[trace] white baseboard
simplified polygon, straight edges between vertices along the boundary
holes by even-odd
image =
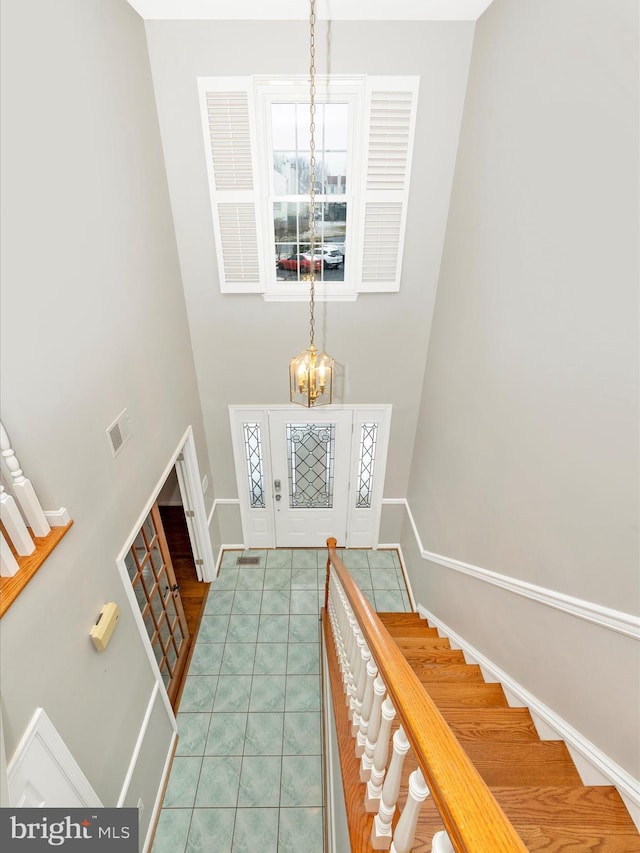
[[[216,578],[218,574],[220,569],[223,556],[223,552],[227,550],[245,550],[244,544],[222,544],[219,549],[218,556],[216,562]]]
[[[625,803],[636,826],[640,829],[640,782],[613,761],[567,722],[486,657],[422,605],[418,605],[418,612],[451,641],[451,645],[462,650],[467,660],[479,664],[486,679],[499,682],[503,687],[511,704],[528,707],[539,729],[540,736],[546,739],[560,739],[565,742],[575,762],[584,784],[609,784],[615,786]]]

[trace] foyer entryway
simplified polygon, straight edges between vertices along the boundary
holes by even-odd
[[[183,853],[200,850],[221,853],[253,853],[258,848],[264,853],[323,853],[324,816],[321,723],[319,612],[323,600],[327,552],[326,548],[240,551],[225,551],[218,578],[211,585],[177,715],[179,741],[153,847],[153,853]],[[396,550],[353,550],[340,552],[375,608],[387,610],[410,610],[409,601]],[[238,558],[258,560],[252,565],[238,565]]]

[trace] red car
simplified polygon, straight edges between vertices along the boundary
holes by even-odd
[[[278,260],[277,265],[278,269],[285,270],[301,271],[306,273],[310,271],[311,261],[311,257],[309,253],[293,254],[286,258]],[[316,255],[314,257],[314,271],[320,271],[322,267],[322,258]]]

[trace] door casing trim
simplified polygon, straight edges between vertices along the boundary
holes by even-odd
[[[346,547],[377,548],[382,508],[384,483],[392,410],[392,404],[324,405],[320,411],[324,413],[348,411],[352,413],[351,462],[347,523],[347,536]],[[250,510],[247,491],[243,488],[246,478],[242,463],[244,452],[238,429],[242,416],[261,421],[264,428],[263,447],[270,443],[268,412],[305,411],[291,404],[282,405],[228,405],[237,484],[244,547],[276,548],[276,533],[272,507],[264,515],[265,524],[264,537],[258,544],[250,531],[249,517]],[[359,424],[366,420],[366,414],[375,412],[380,419],[381,428],[376,453],[376,470],[381,476],[375,476],[371,514],[371,540],[366,542],[354,530],[354,523],[358,513],[351,499],[355,494],[357,455],[354,450],[359,438],[357,432]],[[263,474],[265,482],[265,494],[271,494],[272,472],[270,468],[270,454],[263,453]]]

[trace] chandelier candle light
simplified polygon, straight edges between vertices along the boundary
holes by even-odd
[[[314,344],[315,320],[314,314],[315,294],[315,214],[316,207],[315,194],[315,172],[316,168],[315,143],[315,0],[310,0],[310,147],[309,170],[309,213],[310,253],[309,274],[303,278],[309,281],[310,291],[310,340],[309,347],[291,360],[289,369],[290,377],[290,401],[309,407],[332,403],[334,359],[323,352],[318,352]]]

